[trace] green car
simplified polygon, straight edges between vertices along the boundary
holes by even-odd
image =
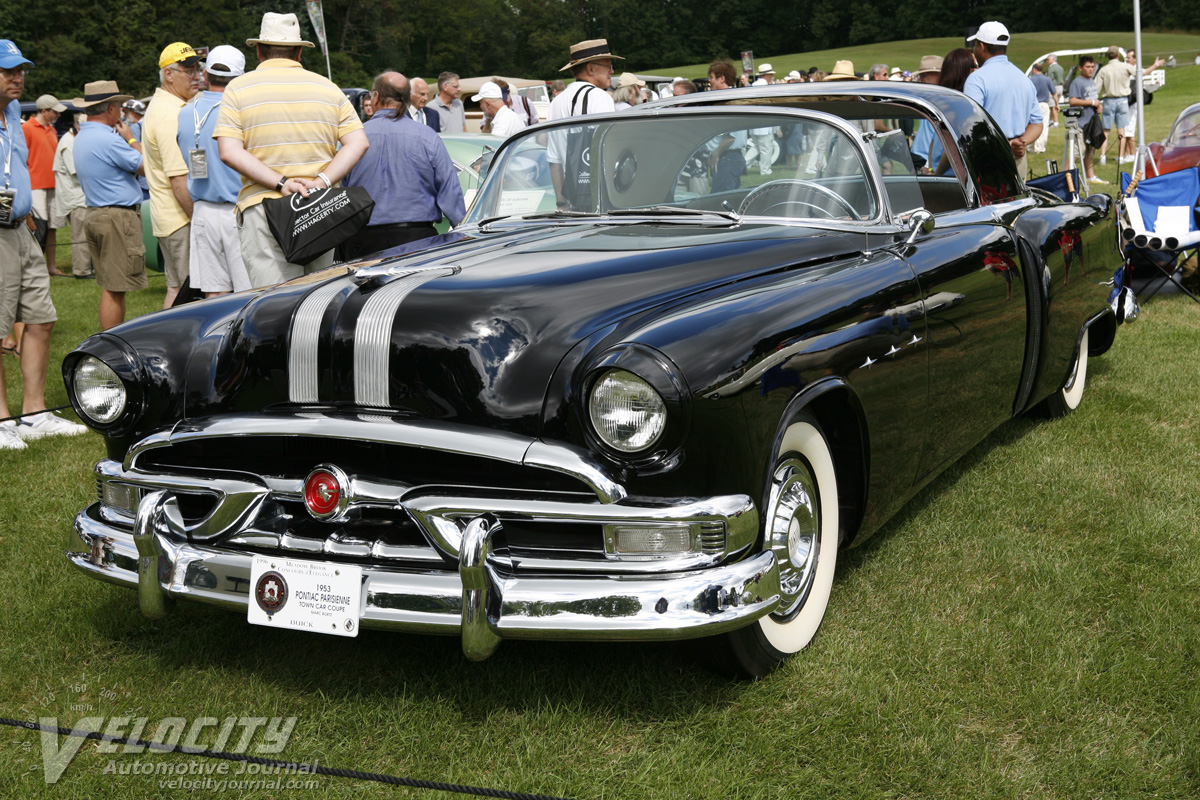
[[[448,152],[456,170],[464,196],[466,207],[470,208],[491,160],[491,156],[505,140],[504,137],[482,134],[464,134],[438,134]],[[449,220],[444,217],[436,226],[438,233],[446,233],[450,227]]]

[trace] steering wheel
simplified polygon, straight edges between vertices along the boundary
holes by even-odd
[[[738,212],[740,217],[751,213],[768,216],[791,216],[783,214],[774,214],[768,213],[788,206],[799,206],[819,212],[818,216],[835,220],[835,214],[827,208],[805,200],[801,200],[791,196],[797,187],[803,187],[831,201],[853,219],[859,218],[858,212],[842,197],[827,187],[809,180],[797,179],[779,179],[762,184],[749,192],[740,205]]]

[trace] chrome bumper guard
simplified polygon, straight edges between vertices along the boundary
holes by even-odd
[[[661,562],[647,566],[646,573],[533,575],[504,574],[491,554],[492,542],[502,523],[486,511],[467,520],[458,548],[458,570],[363,566],[364,591],[360,617],[362,627],[460,635],[465,656],[476,661],[489,657],[502,639],[671,640],[711,635],[742,627],[774,610],[779,602],[779,576],[773,553],[764,552],[734,563],[666,573]],[[245,613],[248,605],[252,554],[189,542],[175,494],[168,488],[157,488],[140,499],[132,532],[102,519],[98,502],[77,515],[67,557],[75,566],[101,580],[136,588],[142,613],[153,618],[167,614],[176,598],[187,598]],[[712,507],[736,506],[740,526],[758,516],[727,498],[711,498]],[[646,509],[646,516],[662,521],[664,508]]]

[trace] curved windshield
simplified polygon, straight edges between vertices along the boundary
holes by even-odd
[[[1177,120],[1170,134],[1167,144],[1179,146],[1200,146],[1200,106],[1188,110]]]
[[[696,216],[711,214],[793,219],[858,221],[876,219],[881,207],[864,163],[862,139],[820,120],[784,114],[667,114],[656,116],[633,115],[591,122],[581,117],[578,125],[525,134],[514,139],[495,162],[466,222],[558,214],[565,216],[617,215]]]

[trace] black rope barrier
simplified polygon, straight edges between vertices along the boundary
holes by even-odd
[[[51,408],[43,409],[39,411],[31,412],[0,418],[0,422],[3,422],[22,419],[22,418],[36,415],[47,411],[54,412],[71,409],[72,407],[69,403],[61,406]]]
[[[176,752],[213,759],[250,763],[282,770],[291,773],[309,775],[320,775],[381,783],[390,785],[512,800],[567,800],[556,796],[540,795],[401,777],[377,773],[335,768],[314,764],[307,764],[233,753],[113,736],[97,731],[82,731],[28,721],[0,717],[0,725],[72,736],[122,745],[131,745],[165,753]]]

